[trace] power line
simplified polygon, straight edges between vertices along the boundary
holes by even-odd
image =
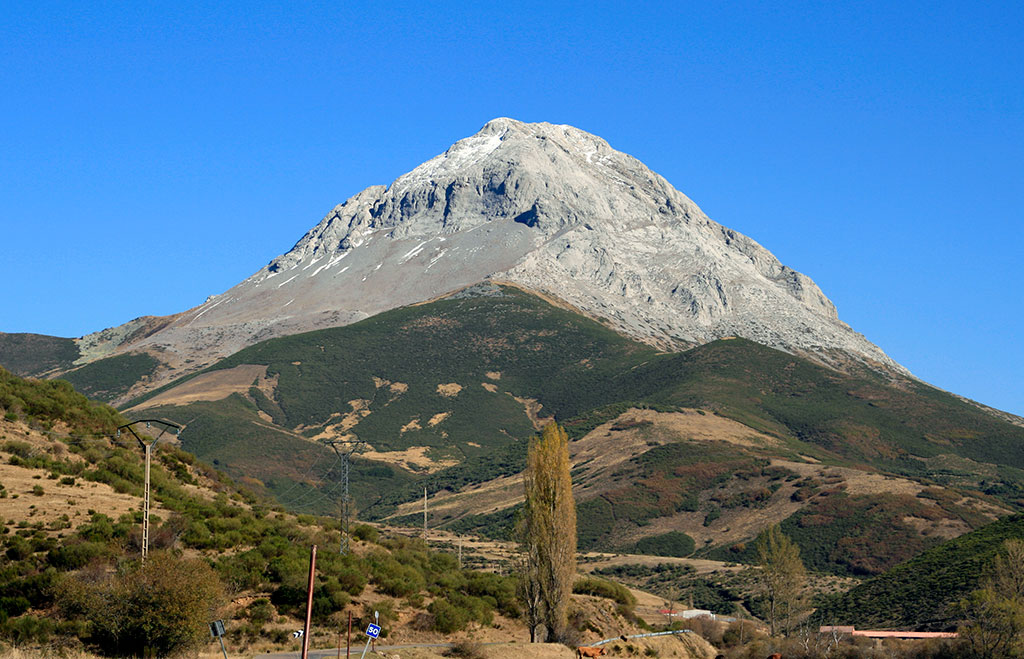
[[[288,492],[301,485],[307,485],[311,488],[299,494],[294,498],[286,502],[281,501],[280,494],[277,498],[281,505],[287,507],[293,507],[297,505],[306,498],[317,493],[317,487],[323,483],[323,476],[317,476],[317,484],[309,484],[305,479],[309,476],[322,457],[321,454],[302,478],[303,480],[296,481]],[[337,464],[339,459],[335,457],[335,461],[327,470],[324,475],[329,474]]]
[[[316,458],[304,474],[300,478],[293,481],[292,485],[283,492],[274,496],[280,502],[282,497],[290,492],[303,483],[326,453],[325,451],[317,454]]]

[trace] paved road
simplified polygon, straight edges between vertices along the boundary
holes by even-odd
[[[376,650],[387,652],[409,648],[452,648],[452,643],[432,644],[377,645]],[[327,649],[310,650],[308,654],[309,659],[336,659],[339,655],[339,648]],[[293,659],[301,656],[301,650],[292,652],[286,652],[255,655],[261,658],[276,659]],[[358,658],[362,653],[364,644],[353,644],[351,651],[352,656]],[[500,645],[504,643],[485,643],[482,645]],[[341,647],[341,656],[345,657],[345,649]],[[371,651],[366,651],[368,657]]]

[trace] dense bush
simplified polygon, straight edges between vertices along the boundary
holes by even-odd
[[[628,589],[621,585],[607,580],[591,576],[577,580],[573,585],[573,593],[593,595],[610,599],[618,603],[632,608],[636,603],[636,599]]]
[[[77,569],[83,567],[92,560],[109,552],[107,545],[99,542],[83,541],[73,541],[48,551],[47,562],[53,567],[64,571]]]
[[[428,610],[433,616],[433,629],[444,634],[450,634],[465,628],[471,617],[469,611],[458,607],[443,599],[436,599],[428,606]]]
[[[633,553],[658,556],[681,557],[689,556],[695,550],[695,543],[692,537],[682,532],[674,531],[660,535],[647,537],[637,542],[629,551]]]
[[[169,551],[151,552],[146,563],[128,565],[110,578],[64,577],[59,588],[61,609],[69,616],[80,615],[89,621],[89,638],[109,654],[133,656],[154,653],[158,656],[165,656],[195,648],[206,640],[208,632],[207,624],[223,601],[223,591],[216,574],[205,561],[197,559],[179,559]]]
[[[356,526],[352,532],[353,537],[359,540],[369,542],[377,542],[379,538],[379,533],[376,528],[367,524],[361,524]]]
[[[91,433],[112,433],[119,423],[123,422],[119,414],[108,406],[91,402],[83,395],[75,391],[71,384],[62,380],[31,381],[16,377],[0,366],[0,408],[8,419],[23,417],[30,421],[36,421],[48,428],[59,420],[82,432]]]

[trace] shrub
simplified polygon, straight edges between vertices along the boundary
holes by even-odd
[[[84,541],[71,543],[49,550],[47,558],[48,563],[55,568],[65,571],[79,569],[104,552],[105,546],[99,543]]]
[[[363,604],[362,613],[359,623],[360,629],[366,629],[369,623],[376,622],[381,628],[379,639],[385,638],[389,635],[391,627],[397,620],[397,613],[394,607],[394,603],[389,600],[382,600],[374,603],[367,602]],[[375,611],[379,616],[374,616]]]
[[[428,606],[428,610],[434,617],[432,628],[437,631],[445,634],[449,634],[464,629],[470,620],[470,615],[468,611],[454,606],[448,602],[442,599],[436,599]]]
[[[448,657],[457,657],[463,659],[483,659],[484,657],[482,644],[476,641],[465,639],[456,642],[447,650],[443,654]]]
[[[693,553],[695,549],[695,542],[689,535],[675,530],[661,535],[643,538],[635,544],[634,549],[635,553],[660,556],[685,557]]]
[[[353,537],[361,541],[377,543],[379,537],[379,533],[377,529],[367,524],[361,524],[356,526],[352,532]]]
[[[254,601],[248,608],[246,614],[250,621],[258,625],[261,625],[271,621],[276,617],[276,612],[273,606],[267,598],[261,598]]]
[[[55,628],[54,622],[46,618],[31,616],[24,616],[6,621],[0,629],[4,637],[16,646],[31,643],[41,644],[48,641]]]
[[[357,596],[362,592],[366,585],[367,581],[363,573],[359,570],[353,567],[342,567],[336,574],[339,583],[351,596]]]
[[[636,598],[624,586],[607,580],[594,577],[586,577],[576,581],[573,586],[573,593],[580,594],[586,594],[611,599],[617,603],[629,607],[636,605]]]
[[[349,603],[350,599],[348,595],[335,583],[314,588],[312,608],[312,619],[319,624],[325,624],[332,614],[343,609]]]
[[[32,606],[28,599],[22,596],[6,596],[0,598],[0,615],[11,617],[19,616],[28,610]]]
[[[307,593],[304,587],[282,584],[275,589],[271,596],[271,601],[280,611],[298,616],[301,614],[301,608],[305,605],[307,597]]]
[[[32,553],[31,545],[23,538],[19,536],[12,536],[6,541],[7,547],[6,556],[12,561],[20,561],[29,557]]]
[[[511,617],[518,617],[520,613],[519,606],[519,601],[516,595],[516,579],[511,577],[504,577],[490,572],[469,572],[466,583],[466,592],[470,595],[492,600],[496,608],[504,615]]]
[[[61,598],[60,605],[66,614],[81,614],[91,623],[92,639],[106,653],[137,656],[148,655],[166,656],[190,650],[205,642],[208,636],[208,621],[215,618],[215,612],[223,597],[223,591],[216,573],[204,561],[197,559],[179,559],[169,552],[152,552],[144,564],[135,564],[109,579],[95,581],[74,577],[66,577],[58,589]]]
[[[374,581],[382,592],[393,597],[404,597],[420,591],[425,588],[426,584],[423,574],[414,567],[400,564],[392,558],[388,557],[382,560],[374,561],[373,572]]]

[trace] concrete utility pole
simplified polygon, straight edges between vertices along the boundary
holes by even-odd
[[[330,446],[342,460],[342,487],[339,505],[339,520],[341,527],[340,553],[344,555],[348,552],[350,541],[350,528],[352,509],[349,487],[350,458],[363,443],[361,439],[353,440],[329,440],[324,443]]]
[[[428,488],[424,487],[423,512],[423,537],[425,541],[427,537],[427,489]]]
[[[175,429],[175,434],[180,435],[181,426],[169,421],[150,419],[143,419],[119,426],[116,434],[119,438],[122,429],[127,429],[136,439],[144,451],[145,459],[144,504],[144,510],[142,546],[142,561],[144,562],[148,554],[149,532],[150,486],[151,458],[153,445],[171,428]],[[160,432],[155,439],[147,437],[150,441],[145,441],[135,430],[133,426],[140,423],[145,423],[148,429],[153,423],[161,425]]]

